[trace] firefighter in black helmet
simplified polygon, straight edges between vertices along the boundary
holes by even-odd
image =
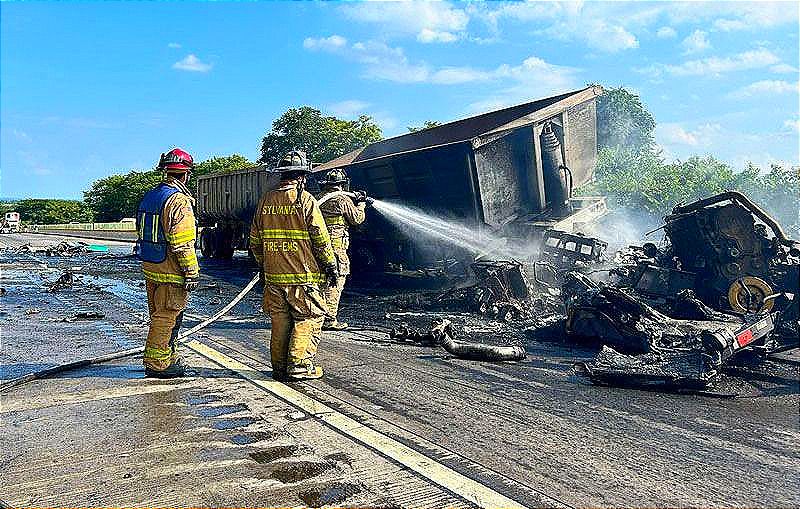
[[[328,314],[323,325],[323,329],[334,330],[342,330],[348,328],[346,323],[338,321],[337,317],[340,299],[345,283],[346,276],[350,274],[350,262],[347,252],[349,245],[349,227],[363,223],[365,219],[366,200],[355,200],[342,192],[330,198],[320,206],[324,220],[329,230],[332,244],[338,267],[339,278],[336,285],[327,284],[323,290],[328,307]],[[344,170],[337,168],[328,171],[319,183],[322,191],[319,198],[328,194],[346,190],[349,186],[349,180]],[[357,196],[365,196],[362,192]]]

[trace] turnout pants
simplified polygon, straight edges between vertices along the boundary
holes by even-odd
[[[143,363],[147,368],[162,371],[177,361],[177,335],[182,322],[183,312],[187,304],[187,291],[178,285],[165,283],[157,283],[147,280],[146,285],[150,322],[150,326],[145,346]]]
[[[329,315],[326,319],[333,321],[338,321],[338,311],[340,300],[345,284],[346,276],[339,276],[336,286],[326,284],[323,292],[327,306]]]
[[[262,305],[264,312],[269,314],[271,319],[271,333],[270,346],[272,367],[275,372],[285,372],[289,367],[307,364],[316,354],[321,334],[321,328],[325,312],[324,302],[317,287],[308,285],[276,285],[268,283],[265,287]]]

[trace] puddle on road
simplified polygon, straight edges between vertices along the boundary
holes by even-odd
[[[301,501],[308,507],[319,507],[327,505],[338,505],[362,491],[361,487],[355,484],[347,483],[336,483],[328,486],[317,487],[300,492],[298,495]]]
[[[344,452],[337,452],[324,456],[325,459],[334,462],[340,462],[344,463],[348,465],[352,465],[352,458]]]
[[[205,395],[194,396],[190,396],[186,398],[186,403],[193,406],[198,405],[202,405],[214,402],[222,401],[222,396],[203,394]]]
[[[228,430],[242,428],[247,426],[257,421],[258,419],[251,417],[243,417],[237,418],[221,419],[217,420],[212,423],[212,428],[220,430]]]
[[[270,463],[278,459],[286,458],[292,456],[298,450],[298,446],[293,444],[288,445],[278,445],[252,452],[248,455],[255,461],[262,464]]]
[[[294,461],[292,462],[286,462],[278,465],[270,472],[269,477],[280,481],[284,483],[294,483],[317,476],[335,467],[332,464],[327,462],[301,461]]]
[[[202,417],[215,417],[229,414],[237,412],[249,410],[247,406],[243,404],[232,404],[234,405],[212,406],[208,406],[197,408],[193,410],[196,414]]]
[[[276,435],[274,433],[266,432],[253,432],[251,433],[247,433],[237,434],[230,437],[230,441],[238,445],[246,445],[261,441],[265,441],[274,439]]]

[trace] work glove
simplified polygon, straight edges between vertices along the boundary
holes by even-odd
[[[354,194],[355,196],[354,201],[357,203],[366,202],[368,199],[368,195],[367,197],[366,191],[355,191]]]
[[[190,276],[186,276],[184,283],[184,289],[189,292],[193,291],[197,289],[199,285],[199,277],[195,275]]]
[[[325,268],[326,280],[329,287],[336,287],[338,283],[340,276],[338,269],[336,265],[330,265]]]

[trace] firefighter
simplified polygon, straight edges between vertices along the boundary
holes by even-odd
[[[265,284],[262,309],[271,317],[271,336],[270,345],[273,377],[278,381],[321,378],[324,370],[313,362],[326,308],[319,286],[326,281],[336,286],[339,277],[329,234],[316,199],[305,188],[306,179],[311,170],[305,155],[302,151],[292,151],[281,160],[277,169],[282,177],[277,189],[264,193],[256,209],[249,236],[251,250],[261,269]]]
[[[332,245],[336,258],[338,271],[340,276],[337,281],[337,285],[326,285],[323,291],[328,308],[328,314],[323,324],[323,330],[343,330],[347,328],[347,323],[338,321],[337,317],[340,299],[345,283],[346,278],[350,273],[350,262],[347,251],[349,246],[349,227],[361,224],[365,221],[366,194],[359,193],[356,201],[344,194],[339,194],[330,198],[320,206],[324,219],[330,233]],[[345,190],[350,184],[345,170],[337,168],[327,172],[324,179],[319,182],[322,192],[320,197],[332,193]]]
[[[195,251],[195,219],[193,211],[193,200],[186,186],[193,167],[193,157],[181,148],[175,148],[160,156],[158,167],[165,175],[163,182],[145,194],[137,210],[138,249],[146,284],[150,323],[144,354],[145,377],[170,378],[184,376],[185,368],[177,356],[177,337],[187,302],[188,292],[196,289],[199,281],[199,267]]]

